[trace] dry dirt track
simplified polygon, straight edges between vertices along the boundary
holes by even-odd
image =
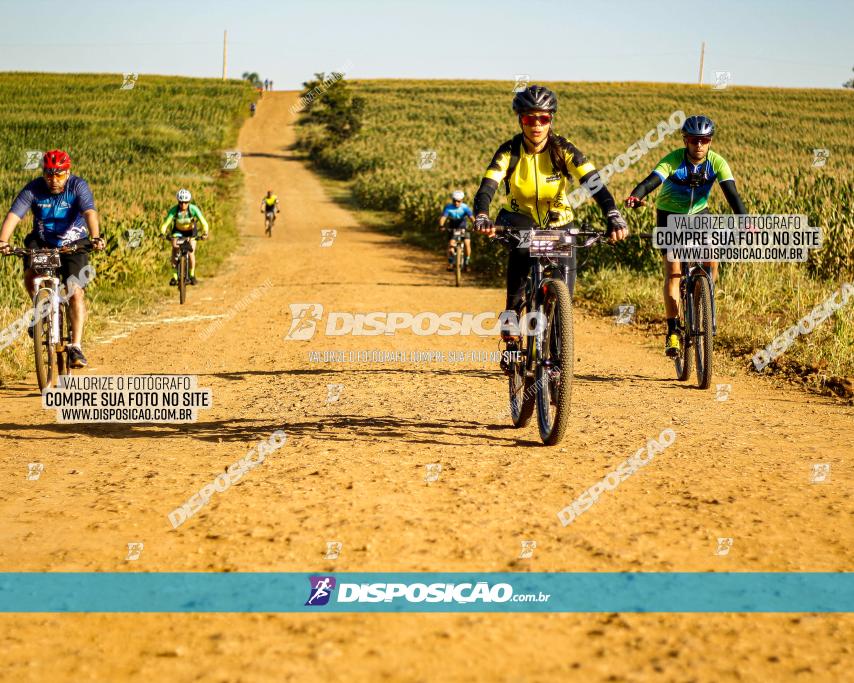
[[[353,217],[326,197],[317,179],[288,153],[293,93],[268,94],[241,133],[246,200],[240,222],[245,247],[221,275],[191,290],[188,305],[165,304],[155,324],[119,325],[87,346],[93,374],[192,373],[213,390],[214,406],[191,426],[60,426],[40,405],[33,379],[0,392],[0,511],[0,571],[509,571],[838,571],[852,571],[851,480],[854,409],[825,399],[779,390],[745,374],[718,380],[733,384],[729,401],[676,384],[656,345],[600,319],[577,318],[575,413],[565,448],[539,448],[535,425],[518,433],[501,416],[505,384],[493,363],[356,364],[309,363],[309,349],[494,350],[495,340],[472,337],[317,337],[311,342],[284,341],[293,302],[319,302],[329,311],[489,311],[501,306],[502,294],[495,289],[452,289],[439,261],[358,227]],[[272,615],[0,615],[1,681],[730,681],[850,681],[854,617],[812,615]],[[286,430],[290,443],[176,531],[165,515],[277,427]],[[676,444],[569,526],[561,527],[555,513],[667,426],[678,432]],[[271,241],[263,237],[258,202],[268,185],[277,191],[285,206]],[[832,464],[830,484],[810,485],[810,466],[818,461]],[[187,344],[223,313],[223,326],[204,343]],[[270,278],[254,304],[234,313],[232,305]],[[729,556],[714,556],[717,536],[735,539]],[[424,480],[427,463],[442,463],[440,479],[429,486]],[[327,540],[344,543],[338,560],[323,560]],[[320,248],[320,229],[339,230],[332,248]],[[145,542],[139,560],[126,562],[127,543]],[[29,461],[46,466],[38,482],[25,479]],[[517,559],[525,539],[538,542],[532,559]],[[343,384],[340,401],[327,404],[328,383]]]

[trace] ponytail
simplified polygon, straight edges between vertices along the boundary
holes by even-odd
[[[570,176],[565,156],[565,151],[566,140],[559,136],[549,129],[547,146],[552,166],[554,171],[561,174],[566,177]]]

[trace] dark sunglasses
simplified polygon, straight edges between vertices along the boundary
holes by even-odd
[[[687,141],[693,144],[708,144],[712,141],[712,137],[702,136],[686,136]]]
[[[551,123],[552,119],[552,115],[549,114],[535,115],[526,114],[521,116],[522,125],[533,126],[538,124],[543,125]]]

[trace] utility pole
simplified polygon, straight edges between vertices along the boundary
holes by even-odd
[[[222,80],[227,80],[227,30],[224,30],[223,47],[223,55],[222,76]]]
[[[702,86],[703,76],[704,60],[705,44],[704,40],[701,45],[701,50],[699,70],[698,85]]]

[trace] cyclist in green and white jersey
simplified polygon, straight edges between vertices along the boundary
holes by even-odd
[[[178,282],[178,267],[179,247],[176,238],[189,236],[192,249],[189,255],[189,278],[192,285],[196,284],[195,272],[196,258],[195,249],[196,241],[194,234],[198,224],[202,229],[201,239],[207,239],[209,231],[209,226],[199,207],[192,203],[192,194],[186,189],[180,189],[176,196],[178,203],[169,210],[165,219],[160,228],[161,234],[165,236],[171,226],[172,255],[171,260],[173,270],[170,285],[175,286]]]
[[[635,208],[645,205],[644,197],[659,186],[664,185],[656,200],[656,226],[667,227],[667,217],[673,214],[689,214],[708,213],[708,196],[717,180],[724,195],[734,214],[746,214],[746,210],[737,191],[734,177],[727,161],[709,148],[715,131],[715,126],[712,120],[705,116],[690,116],[684,123],[682,130],[685,147],[673,151],[660,160],[651,174],[635,187],[625,202],[628,207]],[[662,250],[665,271],[664,300],[667,322],[665,355],[676,357],[681,349],[677,329],[679,282],[681,275],[680,263],[667,261],[666,252]],[[717,261],[704,264],[710,269],[713,280],[717,279]]]

